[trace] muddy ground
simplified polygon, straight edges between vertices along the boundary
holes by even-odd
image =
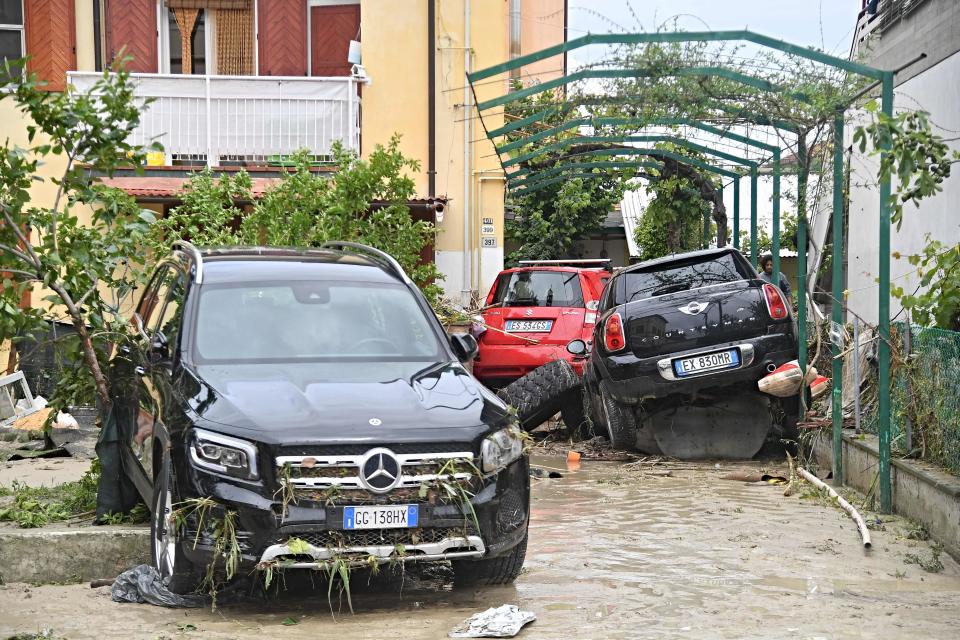
[[[48,628],[64,638],[313,638],[440,639],[461,620],[490,606],[513,602],[536,613],[538,620],[521,632],[520,638],[874,638],[954,638],[960,619],[960,567],[944,553],[941,572],[929,573],[911,562],[911,555],[927,563],[934,557],[929,543],[908,539],[909,522],[883,517],[882,530],[873,531],[874,549],[865,553],[853,523],[839,510],[802,493],[784,497],[782,486],[719,479],[740,465],[710,463],[648,466],[585,461],[579,471],[568,472],[562,459],[539,459],[540,465],[562,469],[563,478],[535,480],[529,550],[524,572],[512,587],[456,591],[436,580],[407,577],[400,594],[392,584],[354,584],[353,613],[330,614],[325,586],[309,593],[288,581],[288,591],[269,601],[247,601],[210,610],[168,610],[147,605],[113,604],[107,588],[92,589],[85,585],[31,587],[24,585],[0,585],[0,637]]]

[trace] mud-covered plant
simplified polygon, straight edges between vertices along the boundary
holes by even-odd
[[[296,504],[296,499],[295,486],[292,480],[293,472],[291,465],[286,463],[277,468],[277,474],[278,488],[274,494],[275,499],[279,496],[282,506],[282,512],[284,517],[286,517],[289,503]]]
[[[469,479],[481,477],[480,471],[471,460],[465,460],[449,459],[437,470],[435,479],[421,484],[419,491],[420,499],[427,498],[431,491],[435,491],[439,494],[441,501],[458,505],[464,517],[464,530],[472,522],[476,531],[480,530],[479,522],[472,503],[473,494],[469,489]],[[464,474],[469,474],[470,478],[465,479],[458,477]]]
[[[339,580],[339,590],[338,595],[341,600],[345,595],[350,612],[353,613],[351,591],[351,584],[350,580],[351,572],[351,562],[338,555],[321,565],[322,570],[326,572],[328,580],[328,588],[327,592],[328,600],[328,604],[333,616],[333,607],[332,598],[334,587]]]
[[[172,514],[174,524],[179,531],[186,529],[191,519],[197,524],[193,545],[195,549],[204,531],[209,531],[213,542],[213,551],[211,559],[205,568],[198,590],[210,594],[212,602],[212,608],[216,608],[217,593],[221,585],[232,580],[236,574],[239,567],[241,554],[237,534],[236,522],[237,512],[230,510],[224,510],[222,517],[211,516],[210,511],[219,506],[214,500],[208,497],[188,499],[178,504]],[[217,571],[222,567],[222,572]]]

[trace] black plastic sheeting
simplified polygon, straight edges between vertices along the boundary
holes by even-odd
[[[95,449],[101,465],[101,474],[98,486],[95,524],[102,523],[109,514],[127,513],[141,500],[140,496],[132,482],[124,472],[122,466],[122,447],[126,446],[126,438],[119,425],[125,424],[130,425],[135,424],[135,416],[121,414],[130,412],[130,403],[114,403],[105,415]]]
[[[120,574],[115,580],[111,588],[112,601],[119,602],[144,603],[172,608],[196,608],[204,606],[210,601],[207,597],[195,594],[181,595],[173,593],[164,585],[160,576],[155,568],[147,565],[139,565]]]

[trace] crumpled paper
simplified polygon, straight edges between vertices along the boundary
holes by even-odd
[[[523,626],[535,620],[537,615],[528,611],[521,611],[516,605],[503,605],[499,607],[489,609],[483,612],[475,614],[449,633],[450,638],[482,638],[486,637],[501,638],[507,638],[516,636]]]

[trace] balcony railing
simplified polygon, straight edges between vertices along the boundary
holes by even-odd
[[[132,143],[147,144],[156,139],[164,146],[165,164],[261,164],[275,161],[300,149],[307,149],[319,160],[330,158],[334,141],[340,141],[346,149],[360,151],[360,100],[357,79],[350,77],[325,78],[131,74],[137,85],[137,97],[152,100],[142,113],[141,123],[133,133]],[[99,72],[69,72],[69,81],[80,90],[88,89],[100,78]]]

